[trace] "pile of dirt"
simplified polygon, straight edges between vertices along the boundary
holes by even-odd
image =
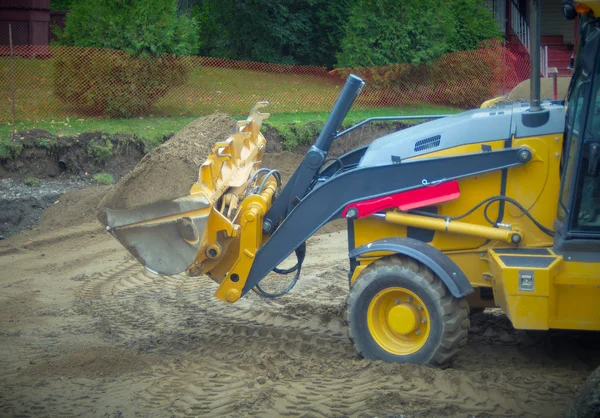
[[[61,195],[56,202],[44,211],[37,229],[41,231],[46,231],[71,227],[87,223],[96,221],[95,212],[99,203],[106,193],[110,191],[113,186],[98,186],[82,189],[72,190]]]
[[[100,202],[100,208],[127,209],[137,206],[165,200],[170,200],[187,195],[193,183],[197,181],[199,167],[205,160],[215,143],[226,138],[232,134],[236,121],[225,114],[215,113],[215,114],[200,118],[190,123],[169,140],[145,156],[132,172],[123,178]],[[100,220],[104,222],[103,213],[98,213]]]
[[[286,151],[275,153],[265,153],[263,156],[261,167],[264,167],[278,170],[281,175],[283,184],[287,183],[297,168],[304,159],[304,155]],[[317,233],[322,234],[337,232],[346,228],[346,220],[334,220],[321,228]]]
[[[303,160],[304,156],[287,151],[277,153],[264,153],[262,160],[261,167],[269,168],[278,170],[281,175],[282,181],[285,185]]]

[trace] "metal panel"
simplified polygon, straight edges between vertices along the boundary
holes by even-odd
[[[503,255],[552,255],[548,249],[544,248],[494,248],[493,250],[496,254]]]
[[[531,257],[515,256],[508,255],[504,256],[499,256],[500,260],[508,267],[515,267],[538,268],[546,268],[550,266],[556,259],[556,257]]]
[[[359,164],[359,167],[370,167],[380,165],[389,164],[393,155],[403,159],[414,157],[432,152],[428,149],[415,150],[415,145],[423,140],[441,135],[441,144],[436,150],[447,149],[462,145],[508,139],[510,135],[512,112],[512,106],[490,109],[477,109],[446,117],[442,119],[431,121],[379,138],[372,142]]]
[[[453,296],[458,297],[463,297],[473,292],[473,288],[465,275],[457,265],[446,255],[432,246],[417,240],[406,238],[390,238],[375,241],[369,244],[357,248],[349,252],[349,257],[352,259],[367,254],[375,252],[383,252],[388,251],[399,254],[403,254],[420,262],[433,271],[444,283]]]

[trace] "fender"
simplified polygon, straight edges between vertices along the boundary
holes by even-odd
[[[357,257],[370,253],[376,252],[387,251],[407,256],[423,264],[433,271],[443,282],[454,297],[459,298],[466,296],[474,291],[470,283],[465,275],[455,263],[446,255],[429,244],[410,238],[388,238],[374,241],[366,245],[361,246],[354,249],[349,252],[349,256],[352,262]]]

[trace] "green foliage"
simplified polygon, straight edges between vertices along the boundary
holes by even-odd
[[[72,5],[77,1],[73,0],[51,0],[50,3],[50,9],[53,10],[70,10]]]
[[[41,148],[52,149],[58,144],[58,141],[56,137],[50,137],[46,138],[40,138],[36,140],[36,143],[37,147]]]
[[[131,56],[121,51],[79,49],[63,51],[57,47],[54,80],[54,91],[59,99],[82,113],[95,115],[102,114],[112,117],[129,117],[149,113],[152,105],[170,90],[186,82],[189,67],[183,58],[165,57],[156,58]]]
[[[23,149],[23,146],[21,142],[17,140],[8,138],[0,138],[0,160],[12,160],[17,158],[21,153]]]
[[[338,50],[351,0],[330,1],[322,0],[283,0],[274,2],[270,0],[200,0],[194,8],[194,16],[200,24],[200,54],[224,58],[287,64],[322,65],[333,67],[335,54]]]
[[[304,144],[312,144],[321,131],[324,125],[324,123],[320,121],[311,121],[313,122],[279,124],[275,127],[281,139],[282,144],[286,150],[293,150],[298,146]]]
[[[24,179],[24,184],[30,187],[39,187],[41,184],[41,180],[38,178],[32,177],[28,177]]]
[[[495,38],[499,39],[498,23],[488,9],[482,6],[482,0],[453,0],[448,2],[455,20],[456,28],[454,35],[450,40],[450,51],[474,50],[483,40]]]
[[[88,143],[86,151],[87,155],[91,157],[95,161],[100,164],[104,164],[113,154],[113,145],[110,139],[103,136],[101,140],[93,140]]]
[[[338,55],[337,67],[378,66],[403,63],[417,64],[429,63],[448,52],[476,48],[481,41],[498,35],[497,24],[489,12],[481,4],[479,0],[355,0],[346,28],[346,33],[341,45],[341,51]]]
[[[148,113],[153,104],[170,90],[185,82],[189,71],[182,58],[176,56],[195,54],[198,44],[198,28],[195,20],[185,15],[177,15],[177,0],[80,0],[72,4],[71,12],[67,16],[64,30],[58,32],[59,44],[101,49],[71,49],[67,51],[56,48],[56,68],[54,74],[54,86],[56,95],[64,102],[80,112],[105,115],[113,117],[123,116],[128,117]]]
[[[112,174],[103,172],[94,175],[93,178],[94,181],[99,184],[109,185],[114,183],[114,179]]]
[[[59,43],[65,45],[123,50],[129,54],[144,57],[167,54],[180,55],[191,55],[197,51],[198,41],[198,27],[195,20],[185,15],[177,15],[177,0],[79,0],[72,4],[71,11],[66,17],[64,30],[60,36]]]
[[[480,106],[482,102],[488,99],[497,92],[503,79],[502,73],[508,70],[504,62],[500,42],[495,39],[482,43],[481,48],[476,51],[463,51],[448,53],[437,59],[430,64],[422,63],[417,65],[407,64],[399,64],[383,66],[336,70],[342,78],[351,73],[357,74],[367,81],[371,89],[372,104],[386,104],[391,98],[409,104],[420,102],[436,103],[449,106],[463,108],[471,108]],[[372,93],[377,90],[377,95]]]

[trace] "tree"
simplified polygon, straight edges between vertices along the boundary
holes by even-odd
[[[74,0],[51,0],[50,3],[50,9],[53,10],[69,10],[74,2]]]
[[[200,55],[234,59],[287,64],[324,65],[332,68],[335,61],[335,53],[338,51],[349,9],[348,5],[354,0],[329,1],[325,0],[281,0],[276,2],[269,0],[201,0],[194,6],[194,15],[200,23]]]
[[[103,114],[111,116],[133,116],[149,112],[153,104],[171,89],[186,82],[188,67],[183,60],[175,57],[196,53],[198,45],[198,29],[195,21],[184,14],[177,14],[177,0],[79,0],[72,4],[71,12],[67,15],[64,30],[58,32],[59,44],[84,48],[55,48],[54,90],[59,99],[82,112],[96,115]]]
[[[492,38],[499,38],[498,23],[487,8],[482,6],[481,0],[453,0],[448,3],[450,7],[456,23],[456,29],[454,35],[450,40],[450,51],[471,50],[477,48],[481,41]]]
[[[498,35],[497,24],[489,12],[481,6],[480,0],[357,0],[353,5],[346,28],[346,33],[341,43],[341,51],[337,56],[337,67],[374,66],[403,63],[417,64],[430,62],[448,52],[476,48],[481,41]]]
[[[72,3],[71,10],[66,17],[64,30],[59,35],[59,43],[63,45],[115,49],[125,51],[131,55],[142,56],[159,56],[164,54],[187,55],[196,53],[198,42],[198,29],[195,20],[185,15],[177,15],[177,0],[80,0]]]

